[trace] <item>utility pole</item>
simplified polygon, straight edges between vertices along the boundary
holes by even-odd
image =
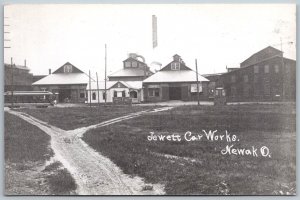
[[[107,77],[107,47],[105,43],[105,104],[106,106],[107,96],[107,84],[106,86],[107,79],[106,81]]]
[[[98,103],[98,107],[100,107],[100,103],[99,90],[98,77],[97,71],[96,73],[97,87],[97,91]]]
[[[13,70],[14,72],[13,63],[13,59],[11,56],[11,108],[15,107],[14,106],[14,101],[13,103],[14,99],[14,93],[13,95],[14,91],[14,74]]]
[[[200,105],[199,96],[199,85],[198,74],[197,59],[195,59],[196,70],[196,74],[197,86],[197,105],[199,106]]]
[[[89,100],[89,105],[91,109],[91,101],[92,97],[91,92],[91,74],[89,69],[89,95],[90,99]]]

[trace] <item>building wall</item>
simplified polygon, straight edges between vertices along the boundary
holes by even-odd
[[[98,97],[98,93],[96,89],[92,90],[91,89],[91,93],[88,89],[86,92],[87,98],[87,102],[85,103],[89,103],[91,99],[91,103],[98,103]],[[104,96],[105,90],[99,90],[99,97],[100,101],[99,102],[104,104],[105,100]],[[111,94],[108,89],[107,92],[107,102],[112,102],[112,98]],[[96,98],[93,98],[93,94],[94,96]]]
[[[70,92],[70,102],[73,103],[84,103],[86,100],[86,84],[81,84],[83,85],[44,85],[34,86],[34,90],[49,91],[53,93],[59,93],[57,99],[59,102],[63,102],[59,100],[62,98],[60,97],[59,97],[65,90],[69,90]]]
[[[187,101],[196,101],[198,96],[197,97],[197,93],[192,93],[191,90],[191,84],[196,84],[196,82],[194,83],[152,83],[154,84],[148,83],[143,83],[144,89],[143,93],[145,102],[152,102],[169,101],[170,99],[170,91],[172,87],[175,87],[180,88],[180,99],[178,100]],[[202,82],[202,92],[200,92],[200,100],[208,100],[209,93],[208,88],[208,83],[210,82]],[[156,88],[159,92],[159,96],[149,96],[149,90],[151,90],[151,88]]]
[[[106,102],[110,103],[113,102],[113,99],[115,91],[117,92],[121,92],[125,91],[125,97],[130,97],[130,93],[131,89],[125,88],[111,88],[107,90],[107,100]],[[90,90],[87,90],[86,94],[87,98],[87,103],[89,103],[91,98],[91,103],[98,103],[98,93],[96,89],[92,89],[90,94]],[[137,92],[137,98],[132,100],[133,103],[139,103],[143,100],[143,96],[141,90],[133,90]],[[99,90],[99,95],[100,103],[104,103],[105,102],[104,96],[104,92],[106,92],[102,89]],[[94,97],[96,98],[93,98],[93,94],[94,92]]]
[[[6,64],[3,66],[5,66],[4,73],[5,73],[4,80],[4,91],[8,91],[12,89],[12,83],[13,85],[13,89],[16,91],[25,91],[32,90],[33,76],[29,71],[28,69],[15,68],[11,68],[11,66]],[[12,72],[13,74],[13,83],[12,80]]]
[[[221,75],[219,80],[217,84],[218,87],[224,87],[225,91],[226,91],[227,101],[295,101],[296,93],[296,62],[288,59],[284,59],[284,66],[282,66],[282,57],[275,57],[268,60],[228,73]]]
[[[135,77],[109,77],[109,81],[142,81],[146,78],[143,76],[139,76]]]

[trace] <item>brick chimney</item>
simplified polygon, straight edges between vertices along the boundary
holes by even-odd
[[[51,73],[51,69],[49,69],[49,76]]]

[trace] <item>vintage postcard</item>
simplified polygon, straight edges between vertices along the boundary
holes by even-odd
[[[5,195],[296,195],[296,5],[289,4],[13,4],[4,6],[4,66],[5,188]]]

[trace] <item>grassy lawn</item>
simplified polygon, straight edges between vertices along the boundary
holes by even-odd
[[[296,114],[295,105],[238,105],[221,107],[205,106],[190,106],[178,107],[170,111],[155,113],[92,130],[85,134],[83,139],[96,150],[110,158],[126,173],[132,175],[137,175],[144,178],[146,182],[165,184],[165,190],[167,194],[219,194],[242,195],[256,195],[295,194],[296,182]],[[231,135],[235,134],[240,141],[208,141],[204,135],[201,141],[185,141],[184,136],[187,131],[191,131],[195,135],[203,135],[202,130],[218,130],[217,135],[224,134],[226,129]],[[258,157],[249,155],[222,155],[221,151],[228,145],[234,144],[234,148],[257,148]],[[179,141],[147,141],[151,131],[156,135],[166,135],[177,134],[183,139]],[[264,157],[259,154],[261,146],[268,147],[272,157]]]
[[[42,108],[20,109],[20,111],[25,112],[52,125],[53,125],[65,130],[70,130],[99,123],[103,121],[111,119],[122,116],[127,114],[150,109],[155,108],[150,106],[103,106],[99,107],[91,107],[93,108],[86,107],[72,107],[60,108],[56,107],[48,108]]]
[[[75,183],[69,172],[61,167],[60,162],[56,167],[52,167],[51,170],[44,170],[50,167],[45,166],[45,162],[53,156],[53,152],[50,148],[50,136],[49,136],[36,127],[13,115],[5,113],[5,193],[8,195],[39,195],[62,194],[71,194],[76,188]],[[58,182],[65,185],[59,191],[57,188],[57,184]]]

